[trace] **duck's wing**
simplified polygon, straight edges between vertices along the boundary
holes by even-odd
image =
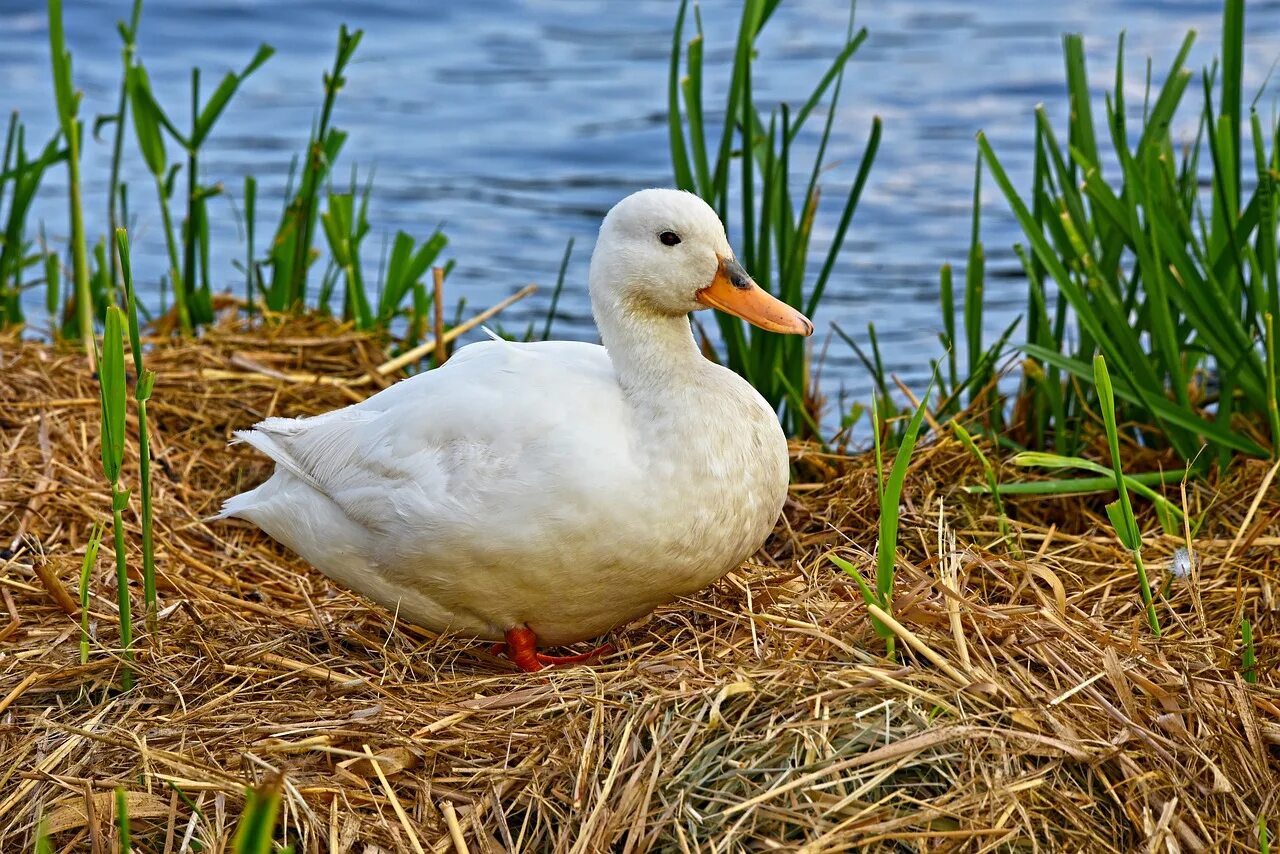
[[[626,410],[609,360],[602,346],[571,342],[524,344],[486,340],[461,349],[445,366],[404,380],[361,403],[312,418],[270,418],[235,436],[273,459],[278,466],[336,503],[347,517],[371,532],[401,536],[406,529],[448,528],[505,515],[504,499],[574,487],[573,457],[619,451],[612,447],[591,448],[591,444],[617,442],[618,429],[598,429],[626,419]],[[241,515],[235,507],[226,515]]]

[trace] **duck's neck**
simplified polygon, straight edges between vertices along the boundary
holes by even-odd
[[[645,407],[679,399],[684,392],[696,390],[709,365],[696,346],[687,315],[672,316],[654,312],[646,307],[626,304],[620,300],[593,296],[593,309],[602,340],[624,393],[634,404]]]

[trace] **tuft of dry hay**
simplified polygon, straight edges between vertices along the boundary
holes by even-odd
[[[30,850],[42,817],[58,850],[110,850],[115,787],[127,792],[136,848],[149,851],[226,850],[249,785],[270,781],[284,791],[279,839],[303,851],[432,851],[957,850],[1256,850],[1259,817],[1280,831],[1280,620],[1277,616],[1279,505],[1262,462],[1240,462],[1213,481],[1186,485],[1186,507],[1206,519],[1190,545],[1198,559],[1191,579],[1173,579],[1159,610],[1166,637],[1148,637],[1129,559],[1105,527],[1102,496],[1009,501],[1021,558],[1001,544],[989,502],[959,490],[983,477],[962,447],[943,439],[916,452],[904,501],[901,563],[893,617],[901,659],[887,661],[854,584],[825,560],[832,548],[871,572],[877,514],[872,461],[794,448],[798,482],[774,537],[757,558],[710,589],[616,633],[618,652],[602,665],[524,676],[480,646],[433,636],[335,586],[247,524],[201,522],[223,498],[266,477],[269,464],[248,450],[225,445],[230,432],[273,414],[315,413],[350,402],[391,381],[374,370],[386,357],[377,341],[309,319],[263,329],[223,324],[195,342],[157,341],[147,357],[159,376],[153,400],[157,561],[162,612],[158,633],[139,642],[139,688],[121,694],[110,536],[93,572],[91,660],[79,665],[76,582],[90,526],[108,515],[109,498],[100,474],[96,389],[81,356],[12,337],[0,341],[0,851]],[[1256,686],[1240,676],[1239,616],[1253,620],[1259,666]],[[1182,543],[1146,519],[1148,565],[1162,567]],[[347,378],[371,387],[294,381],[305,373]],[[130,566],[140,567],[136,518],[129,513]],[[1170,463],[1134,449],[1131,471]]]

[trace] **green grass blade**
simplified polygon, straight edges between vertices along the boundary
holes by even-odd
[[[1121,481],[1116,481],[1113,469],[1083,458],[1040,452],[1023,452],[1013,457],[1013,463],[1018,466],[1056,469],[1067,468],[1093,472],[1109,478],[1110,487],[1118,490],[1121,482],[1129,489],[1142,495],[1153,503],[1156,507],[1166,533],[1176,535],[1180,529],[1176,522],[1184,517],[1184,513],[1178,506],[1150,488],[1141,476],[1124,475]],[[1169,482],[1161,479],[1160,483]]]
[[[93,326],[93,303],[90,290],[87,242],[84,228],[80,170],[80,148],[83,127],[77,117],[80,95],[72,87],[72,59],[66,47],[61,0],[48,0],[47,9],[52,72],[58,119],[67,147],[68,189],[72,252],[72,265],[79,334],[93,369],[95,361]]]
[[[699,13],[695,5],[695,18],[697,22],[697,33],[687,44],[686,67],[687,72],[681,83],[686,111],[690,145],[699,193],[705,198],[712,197],[712,182],[705,137],[705,121],[702,102],[703,38]]]
[[[1204,419],[1197,413],[1183,410],[1165,399],[1140,394],[1126,386],[1117,386],[1114,391],[1119,397],[1129,402],[1150,408],[1153,414],[1161,421],[1170,423],[1202,436],[1222,446],[1256,456],[1267,456],[1267,450],[1246,436]],[[1054,365],[1079,379],[1092,380],[1092,371],[1077,360],[1036,345],[1027,344],[1020,347],[1023,351],[1036,358]]]
[[[132,850],[130,827],[130,819],[128,811],[128,803],[125,790],[121,787],[117,787],[114,791],[115,815],[119,836],[118,840],[119,850],[124,854],[129,854]]]
[[[827,557],[835,566],[847,574],[855,583],[866,604],[874,604],[882,608],[885,604],[879,601],[878,595],[870,586],[855,566],[851,562],[832,554]],[[880,620],[873,616],[869,616],[873,629],[877,635],[888,643],[895,637],[892,630]]]
[[[887,610],[892,603],[892,593],[898,540],[899,506],[911,458],[934,384],[932,379],[912,416],[897,450],[889,476],[885,483],[880,502],[880,517],[877,562],[877,590]]]
[[[278,779],[265,785],[248,790],[246,804],[232,842],[232,854],[270,854],[273,850],[273,840],[281,798],[280,783]]]
[[[1241,186],[1241,138],[1243,55],[1245,4],[1244,0],[1224,0],[1223,7],[1222,63],[1221,72],[1220,117],[1228,129],[1229,140],[1228,151],[1233,167],[1226,176],[1232,198],[1239,198]]]
[[[819,273],[814,282],[810,297],[804,310],[807,315],[811,316],[815,313],[836,260],[843,245],[848,230],[879,148],[881,138],[882,124],[880,117],[875,116],[855,179],[846,198],[844,207],[833,235],[827,256]]]
[[[217,120],[228,104],[241,84],[274,54],[275,50],[272,46],[262,43],[251,60],[239,73],[228,72],[200,111],[188,144],[189,148],[198,148],[208,136]]]
[[[1089,162],[1096,166],[1099,161],[1085,61],[1085,55],[1082,35],[1070,34],[1064,37],[1064,48],[1070,109],[1070,145],[1084,153]]]
[[[102,430],[102,464],[104,473],[108,481],[114,483],[118,480],[124,455],[127,389],[123,349],[124,325],[123,315],[118,307],[112,306],[107,310],[100,369],[101,424]]]
[[[1105,476],[1093,477],[1053,479],[1038,481],[999,483],[998,490],[1002,496],[1030,495],[1051,496],[1066,496],[1099,493],[1116,490],[1116,482],[1113,473],[1109,471]],[[1132,489],[1136,485],[1149,486],[1176,483],[1190,471],[1184,468],[1165,471],[1125,475],[1125,481]],[[976,494],[987,494],[991,488],[988,484],[964,487],[966,492]]]
[[[988,492],[992,497],[996,510],[1000,532],[1005,542],[1012,546],[1012,537],[1008,518],[1006,514],[994,468],[987,457],[975,442],[970,434],[959,421],[953,419],[950,423],[952,430],[960,441],[979,462],[983,470],[987,482]]]
[[[82,665],[87,663],[90,649],[89,614],[90,585],[94,566],[99,552],[104,526],[102,522],[95,522],[91,529],[80,571],[78,588],[80,612],[80,661]]]
[[[565,251],[559,268],[555,287],[552,294],[542,334],[542,340],[549,340],[559,298],[563,288],[574,244],[574,240],[571,236],[566,245]]]
[[[668,82],[668,127],[669,143],[677,188],[691,192],[696,190],[685,139],[680,107],[680,62],[683,26],[689,0],[681,0],[674,30]]]
[[[1245,681],[1251,684],[1257,684],[1257,660],[1252,625],[1248,619],[1241,619],[1240,630],[1242,642],[1242,658],[1241,665],[1242,675]]]
[[[1094,359],[1095,380],[1114,473],[1118,488],[1118,511],[1114,512],[1108,506],[1108,514],[1112,516],[1113,522],[1122,541],[1130,551],[1135,563],[1143,601],[1146,609],[1148,623],[1153,636],[1160,637],[1161,631],[1155,609],[1150,586],[1141,555],[1141,535],[1130,502],[1121,463],[1113,393],[1105,359],[1101,354]]]

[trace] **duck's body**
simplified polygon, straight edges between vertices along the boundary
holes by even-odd
[[[685,312],[636,306],[631,297],[650,293],[604,283],[627,259],[602,258],[598,245],[591,272],[593,304],[605,346],[567,342],[520,344],[489,340],[462,348],[444,367],[409,378],[353,406],[308,419],[271,418],[237,436],[275,460],[278,469],[265,484],[226,502],[222,515],[250,520],[327,575],[425,627],[480,639],[510,639],[513,628],[528,627],[541,645],[556,646],[594,637],[715,580],[759,548],[775,524],[787,492],[787,444],[774,412],[745,380],[704,358],[694,344]],[[647,190],[678,207],[665,215],[692,236],[704,222],[687,222],[685,194]],[[606,219],[600,244],[625,242],[627,222]]]

